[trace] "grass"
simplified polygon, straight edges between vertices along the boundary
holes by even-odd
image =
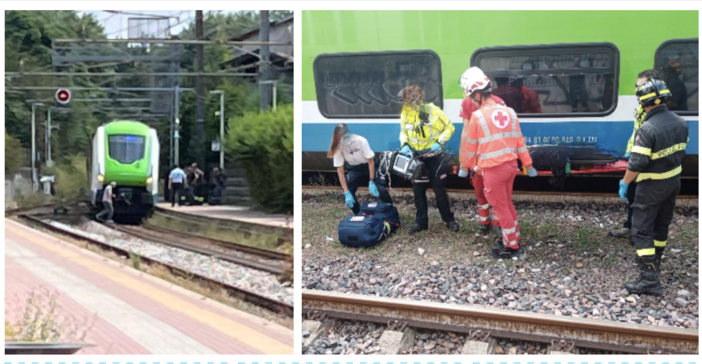
[[[36,342],[83,342],[97,320],[97,315],[83,320],[78,320],[67,314],[63,313],[57,302],[58,294],[42,288],[31,291],[25,303],[21,319],[16,322],[5,321],[5,341]]]
[[[280,243],[278,236],[267,234],[257,234],[243,233],[229,229],[223,228],[218,224],[214,222],[205,224],[196,222],[190,222],[180,219],[156,213],[148,221],[149,224],[159,227],[191,234],[203,236],[209,238],[218,240],[235,242],[240,244],[270,250],[291,254],[293,251],[293,244],[289,242]]]
[[[496,234],[482,235],[477,234],[478,222],[475,218],[477,214],[474,199],[451,196],[451,204],[456,220],[462,225],[458,234],[447,230],[435,206],[432,194],[428,194],[429,202],[429,230],[410,236],[406,230],[414,223],[415,209],[410,193],[392,193],[403,225],[395,235],[371,248],[352,249],[344,246],[336,239],[338,223],[352,212],[343,204],[343,198],[338,190],[307,190],[303,195],[302,246],[310,245],[311,249],[303,249],[304,261],[312,263],[324,259],[344,257],[375,258],[396,264],[404,269],[416,269],[424,267],[436,261],[448,266],[468,263],[482,265],[495,263],[488,251],[497,238]],[[570,219],[569,214],[587,216],[587,212],[562,210],[565,206],[561,204],[541,204],[537,206],[522,203],[517,206],[519,216],[522,246],[529,249],[525,262],[548,262],[554,259],[574,266],[578,263],[591,267],[611,268],[621,261],[621,253],[634,253],[627,241],[608,237],[607,232],[619,225],[600,226],[591,221]],[[696,224],[686,223],[679,225],[674,223],[671,227],[672,248],[697,250],[698,228]],[[614,219],[621,217],[616,211],[607,214]],[[370,195],[358,196],[362,203],[369,199]],[[418,253],[419,248],[425,249],[424,256]],[[334,239],[328,242],[327,237]]]
[[[50,197],[43,193],[37,192],[33,192],[25,196],[18,193],[15,200],[17,204],[17,208],[28,208],[41,206],[46,204],[50,199]]]

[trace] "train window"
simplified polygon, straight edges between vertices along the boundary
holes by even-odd
[[[699,58],[698,38],[692,39],[675,39],[664,42],[657,49],[655,54],[654,67],[667,85],[672,93],[672,98],[667,102],[667,106],[672,110],[681,115],[698,115],[699,107],[698,91],[699,83]]]
[[[471,65],[480,67],[493,82],[493,94],[501,98],[521,116],[599,116],[610,114],[616,107],[618,85],[619,57],[619,50],[612,43],[585,43],[581,44],[563,44],[482,48],[475,51],[471,58]]]
[[[144,157],[145,147],[145,139],[143,136],[127,135],[109,135],[109,156],[114,159],[123,164],[130,164]]]
[[[403,102],[400,93],[405,86],[416,85],[425,91],[425,100],[443,108],[443,95],[441,77],[441,63],[438,55],[430,50],[373,52],[322,54],[316,57],[314,63],[314,73],[318,107],[321,114],[327,118],[397,118],[400,114]]]

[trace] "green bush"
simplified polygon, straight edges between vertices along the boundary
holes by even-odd
[[[63,202],[77,202],[87,199],[89,190],[87,173],[86,168],[86,158],[81,154],[65,158],[60,161],[52,168],[46,168],[41,172],[48,175],[53,174],[55,177],[55,198]]]
[[[247,113],[241,117],[230,120],[230,128],[226,149],[229,157],[233,158],[245,170],[251,196],[255,202],[263,208],[277,212],[292,212],[294,200],[294,109],[292,104],[278,107],[276,111]]]
[[[6,176],[10,176],[17,172],[22,165],[23,161],[23,151],[22,146],[19,140],[15,138],[6,132],[5,135],[5,172]]]

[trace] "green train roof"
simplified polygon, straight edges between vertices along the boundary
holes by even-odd
[[[149,131],[150,127],[138,121],[117,120],[109,123],[105,125],[105,131],[106,135],[113,134],[122,134],[141,135],[148,136]]]
[[[698,11],[655,11],[302,11],[302,101],[316,100],[313,66],[314,57],[322,53],[355,52],[430,49],[440,55],[442,66],[442,80],[444,88],[444,98],[462,98],[462,90],[457,86],[458,78],[470,65],[470,58],[475,50],[484,47],[548,44],[610,42],[617,46],[620,53],[619,94],[632,95],[638,72],[653,67],[655,50],[665,41],[678,38],[697,38],[699,33]]]

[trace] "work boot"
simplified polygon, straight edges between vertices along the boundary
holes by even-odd
[[[625,289],[631,294],[645,294],[658,295],[662,294],[662,287],[659,281],[659,276],[660,260],[654,254],[649,256],[643,256],[639,258],[640,267],[641,273],[638,279],[634,281],[624,283]]]
[[[414,224],[413,226],[408,229],[408,233],[411,235],[419,232],[425,230],[429,229],[428,228],[427,226],[423,226],[418,224]]]
[[[610,236],[612,236],[616,238],[629,238],[630,236],[630,229],[626,228],[622,228],[622,229],[611,231],[607,234]]]
[[[447,223],[446,224],[447,228],[452,231],[454,232],[458,232],[460,228],[460,226],[455,220]]]
[[[516,249],[509,247],[507,247],[502,244],[498,246],[496,245],[491,251],[492,256],[499,259],[509,259],[520,256],[522,251],[518,246]]]
[[[504,245],[503,239],[500,235],[495,241],[495,243],[491,250],[491,255],[496,258],[501,259],[511,259],[512,257],[519,256],[522,252],[520,248],[515,249],[508,247]]]
[[[480,224],[478,229],[481,234],[489,234],[490,231],[492,227],[491,223],[489,223],[486,225]]]

